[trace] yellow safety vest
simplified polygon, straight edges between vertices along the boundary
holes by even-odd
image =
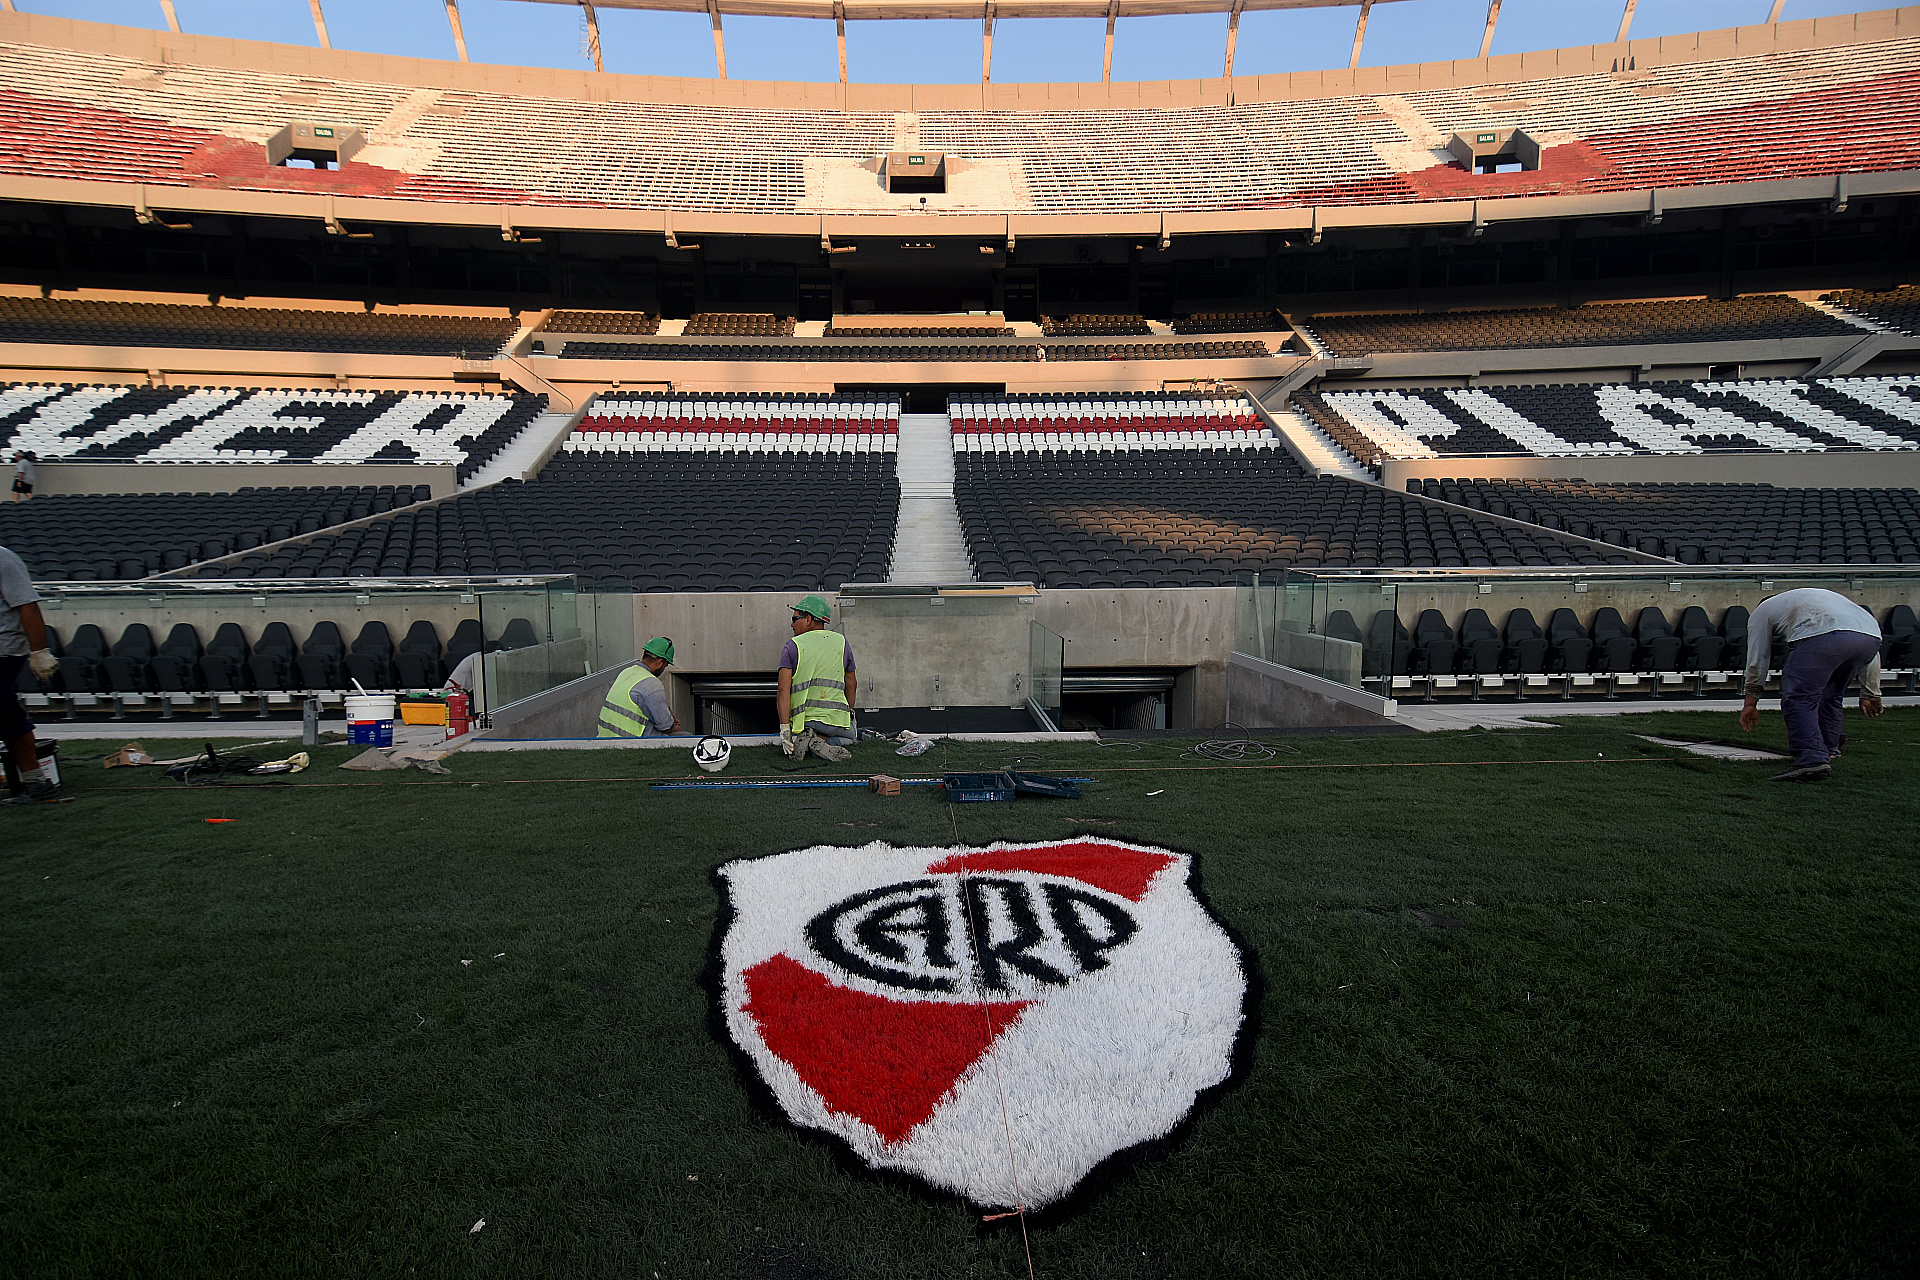
[[[599,714],[599,727],[597,737],[647,737],[650,727],[646,719],[640,714],[632,696],[635,689],[646,680],[658,680],[644,667],[636,663],[618,676],[610,688]]]
[[[842,728],[852,726],[852,714],[846,698],[846,640],[841,634],[816,629],[794,637],[798,655],[791,683],[791,727],[798,734],[810,720]]]

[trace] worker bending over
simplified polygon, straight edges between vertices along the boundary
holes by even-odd
[[[844,761],[850,757],[849,745],[855,740],[852,711],[855,694],[855,661],[844,635],[825,630],[831,609],[820,595],[808,595],[793,607],[791,623],[794,637],[782,649],[778,682],[777,708],[781,726],[782,749],[790,759],[804,759],[809,752],[829,761]]]
[[[38,759],[35,726],[18,697],[17,688],[23,667],[44,685],[60,667],[52,652],[38,597],[25,564],[11,550],[0,546],[0,740],[10,752],[23,784],[20,794],[0,800],[0,804],[19,805],[60,800],[59,788],[46,777]]]
[[[656,637],[645,643],[638,665],[623,670],[610,688],[599,714],[598,738],[662,736],[679,732],[680,723],[672,711],[664,684],[659,677],[674,660],[674,645],[668,637]]]
[[[1848,686],[1859,680],[1861,713],[1870,718],[1881,714],[1880,659],[1881,630],[1870,612],[1840,594],[1817,587],[1787,591],[1766,599],[1750,613],[1744,707],[1740,714],[1741,729],[1752,732],[1759,720],[1758,702],[1770,669],[1771,644],[1777,639],[1792,647],[1782,666],[1780,694],[1789,747],[1794,753],[1792,766],[1772,778],[1777,781],[1817,781],[1832,775],[1830,760],[1838,757],[1844,737],[1842,700]]]

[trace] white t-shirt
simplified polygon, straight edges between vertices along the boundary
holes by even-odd
[[[25,657],[32,651],[19,615],[21,606],[41,601],[24,562],[10,550],[0,546],[0,657]]]
[[[1785,645],[1837,631],[1854,632],[1880,639],[1883,632],[1869,611],[1838,593],[1818,588],[1803,588],[1783,592],[1762,602],[1750,613],[1745,691],[1756,696],[1764,686],[1770,666],[1772,641],[1777,638]],[[1859,676],[1860,687],[1867,696],[1880,697],[1880,664],[1877,656]]]

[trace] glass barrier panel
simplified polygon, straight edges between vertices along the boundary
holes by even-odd
[[[1064,638],[1033,621],[1030,628],[1028,696],[1058,724],[1063,698]]]

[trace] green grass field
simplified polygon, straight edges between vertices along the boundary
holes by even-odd
[[[3,1139],[0,1143],[0,1273],[23,1276],[1010,1277],[1028,1274],[1019,1224],[851,1167],[833,1148],[757,1108],[710,1028],[702,975],[719,904],[709,874],[721,861],[818,843],[974,844],[1092,832],[1195,852],[1212,907],[1249,944],[1262,993],[1249,1070],[1168,1150],[1122,1170],[1069,1215],[1031,1230],[1034,1271],[1044,1277],[1912,1276],[1920,1239],[1920,711],[1897,711],[1856,730],[1833,782],[1769,785],[1769,765],[1706,760],[1642,743],[1632,733],[1737,739],[1731,717],[1681,714],[1571,721],[1559,730],[1288,741],[1274,769],[1203,768],[1175,743],[1022,747],[962,743],[911,762],[869,745],[837,773],[908,772],[1007,762],[1095,778],[1083,800],[950,807],[924,787],[888,800],[855,790],[654,793],[646,780],[689,768],[683,753],[639,752],[454,755],[449,777],[340,772],[351,748],[323,747],[297,785],[184,790],[158,773],[71,763],[126,740],[63,747],[73,804],[0,812]],[[728,776],[774,773],[776,752],[741,749]],[[1415,907],[1462,921],[1459,930],[1423,926]],[[1782,745],[1772,713],[1755,744]]]

